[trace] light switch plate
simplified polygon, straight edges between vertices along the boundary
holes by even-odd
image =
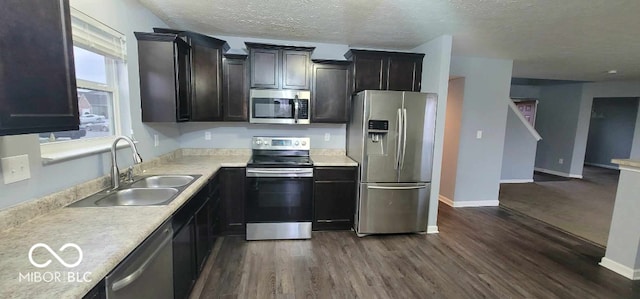
[[[211,132],[207,131],[205,133],[205,140],[211,140]]]
[[[4,184],[8,184],[28,179],[31,177],[30,174],[29,158],[27,154],[17,156],[2,158],[1,161],[2,170],[3,172]]]
[[[331,137],[331,134],[329,133],[325,133],[324,136],[324,141],[330,141]]]
[[[483,131],[481,130],[477,130],[476,134],[476,138],[479,139],[481,139],[483,134]]]

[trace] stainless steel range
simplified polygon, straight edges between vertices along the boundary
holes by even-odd
[[[310,139],[306,137],[253,137],[252,142],[252,158],[249,162],[246,169],[246,203],[245,208],[246,224],[246,240],[287,239],[311,239],[313,180],[313,164],[309,156]]]

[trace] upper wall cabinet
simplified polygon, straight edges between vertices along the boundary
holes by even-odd
[[[5,0],[0,15],[0,29],[2,36],[0,55],[0,136],[18,134],[70,130],[78,130],[79,124],[78,101],[76,87],[69,5],[68,0]]]
[[[424,54],[414,53],[392,52],[379,51],[359,50],[352,49],[345,54],[345,58],[352,61],[351,76],[353,81],[352,86],[353,93],[365,90],[386,90],[409,91],[420,91],[421,77]]]
[[[313,60],[312,83],[311,114],[311,121],[314,123],[346,123],[349,119],[350,95],[350,79],[348,70],[350,65],[350,61],[318,60]]]
[[[190,117],[191,89],[190,46],[176,34],[162,33],[147,33],[135,32],[138,44],[140,87],[143,122],[165,122],[188,121]]]
[[[249,76],[248,72],[249,68],[247,60],[247,55],[237,54],[225,54],[223,58],[223,83],[222,87],[223,93],[223,121],[248,121],[249,84]]]
[[[283,46],[267,44],[252,43],[246,42],[246,45],[249,50],[250,62],[251,67],[250,74],[250,84],[251,88],[277,89],[289,89],[308,90],[310,86],[311,60],[311,52],[316,48],[312,47],[303,47]]]
[[[223,99],[222,88],[222,57],[225,52],[229,50],[229,46],[225,41],[194,32],[160,28],[154,28],[154,32],[159,33],[170,33],[177,34],[187,42],[191,48],[191,59],[190,63],[191,67],[191,106],[190,121],[219,121],[223,120],[223,112],[222,103]]]

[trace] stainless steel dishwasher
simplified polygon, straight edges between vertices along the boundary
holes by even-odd
[[[105,278],[106,294],[108,299],[123,298],[129,298],[142,299],[151,298],[155,299],[162,298],[173,298],[173,263],[172,244],[173,230],[171,224],[171,220],[160,227],[137,248]]]

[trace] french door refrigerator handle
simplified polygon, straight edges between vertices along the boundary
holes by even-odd
[[[402,115],[401,108],[397,108],[397,131],[398,135],[397,135],[396,158],[395,162],[394,169],[399,170],[401,154],[401,150],[402,124]]]
[[[400,165],[400,169],[403,169],[404,165],[405,155],[406,151],[407,135],[407,112],[406,108],[403,108],[403,114],[402,119],[403,127],[402,131],[403,137],[402,153]]]
[[[370,186],[366,187],[369,189],[388,190],[405,190],[424,189],[428,187],[425,185],[420,185],[418,186]]]

